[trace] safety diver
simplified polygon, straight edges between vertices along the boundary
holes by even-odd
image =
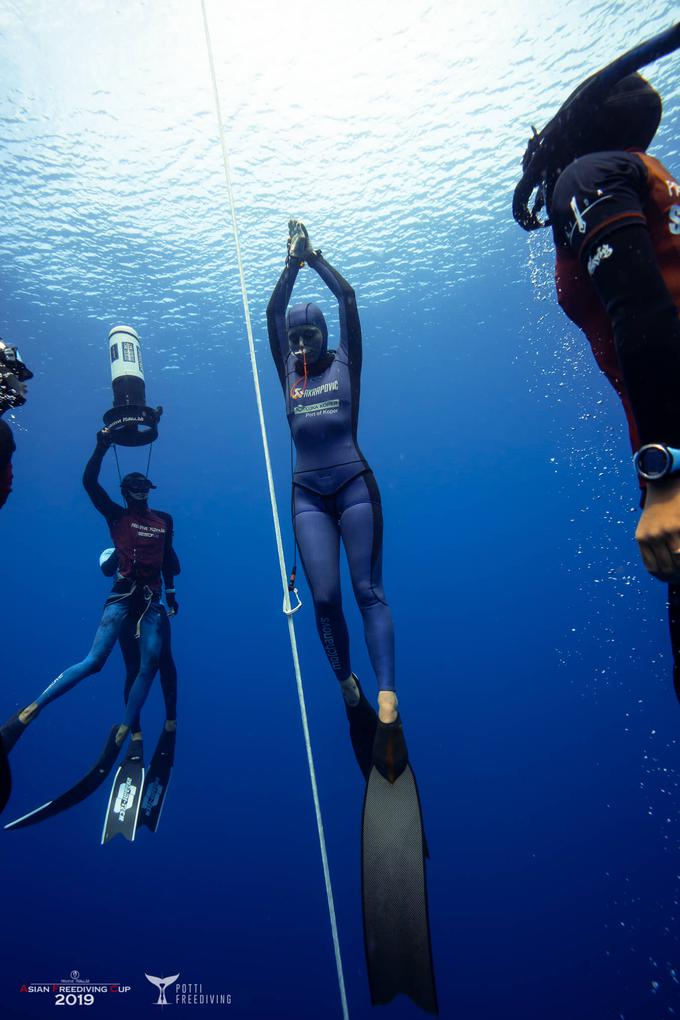
[[[403,772],[407,759],[395,688],[394,630],[391,611],[384,593],[382,573],[383,520],[380,493],[373,473],[358,445],[357,436],[362,360],[362,334],[355,293],[347,281],[312,246],[303,222],[290,220],[286,263],[267,307],[268,332],[271,351],[284,393],[287,417],[297,456],[292,481],[292,510],[295,539],[313,598],[318,633],[329,663],[341,686],[355,755],[365,777],[373,764],[392,782]],[[367,700],[351,667],[349,633],[342,607],[339,558],[341,540],[347,556],[355,598],[363,618],[366,644],[378,684],[378,715]],[[328,326],[319,306],[308,302],[288,306],[299,271],[306,263],[317,273],[338,301],[340,332],[339,343],[336,351],[328,349]]]
[[[139,668],[130,689],[123,721],[116,730],[115,743],[120,748],[133,726],[139,726],[139,715],[158,667],[162,644],[162,617],[160,598],[163,585],[169,610],[176,614],[179,610],[173,579],[178,570],[178,562],[173,546],[173,520],[169,514],[148,507],[148,493],[155,485],[140,472],[124,475],[120,485],[125,507],[113,501],[98,481],[102,461],[114,438],[106,428],[97,433],[96,447],[85,468],[83,484],[94,506],[106,519],[118,559],[116,578],[90,651],[85,659],[61,673],[35,700],[17,713],[0,728],[3,741],[8,753],[44,707],[70,690],[87,677],[101,670],[126,624],[133,626],[139,649]],[[129,759],[134,760],[134,751],[142,755],[141,731],[134,732]]]
[[[574,91],[544,130],[530,140],[523,162],[524,174],[515,191],[513,210],[517,222],[527,230],[550,225],[556,253],[556,286],[558,302],[567,315],[585,333],[597,362],[622,401],[642,494],[642,511],[635,533],[644,566],[652,576],[669,584],[670,620],[676,693],[680,699],[680,304],[680,184],[660,161],[647,153],[661,121],[662,102],[657,90],[635,70],[680,46],[680,24],[628,52],[590,78]],[[529,211],[528,198],[535,187],[538,193],[533,210]],[[549,218],[541,221],[538,216],[544,204]]]

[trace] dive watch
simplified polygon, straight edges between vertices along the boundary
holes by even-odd
[[[655,482],[680,472],[680,450],[660,443],[643,445],[634,456],[634,464],[639,478],[649,482]]]

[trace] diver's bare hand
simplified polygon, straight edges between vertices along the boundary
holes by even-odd
[[[302,221],[295,219],[290,219],[288,226],[289,233],[288,246],[289,254],[296,258],[303,258],[308,254],[314,253],[307,229]]]
[[[675,584],[680,583],[680,480],[673,479],[648,485],[645,501],[645,506],[639,521],[635,536],[638,543],[645,568],[655,577],[662,581]]]

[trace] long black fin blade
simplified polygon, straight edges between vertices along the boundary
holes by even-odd
[[[120,749],[116,744],[115,739],[120,725],[114,725],[107,740],[101,755],[95,764],[81,780],[62,794],[30,812],[5,825],[5,830],[11,830],[27,827],[55,816],[83,801],[98,789],[106,779],[114,765]]]
[[[370,773],[364,803],[362,831],[362,888],[365,946],[372,1005],[388,1004],[399,993],[405,994],[426,1012],[437,1015],[438,1007],[431,948],[425,867],[426,848],[419,797],[413,772],[408,764],[403,772],[392,785],[374,767]]]
[[[146,776],[139,817],[138,826],[146,827],[156,833],[166,797],[173,767],[176,735],[176,731],[168,731],[164,728],[160,736]]]

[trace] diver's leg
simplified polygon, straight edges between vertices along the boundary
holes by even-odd
[[[119,636],[119,644],[123,658],[126,671],[124,691],[124,702],[127,707],[131,689],[140,669],[140,661],[139,642],[135,635],[136,622],[133,615],[128,615],[123,623]],[[138,715],[132,722],[131,727],[133,734],[141,732],[141,723]]]
[[[171,639],[171,627],[167,612],[161,612],[161,647],[159,663],[160,680],[165,707],[166,718],[165,723],[165,729],[170,732],[176,730],[177,690],[177,671],[172,654]]]
[[[314,600],[318,632],[332,668],[339,682],[349,725],[350,738],[355,756],[363,775],[367,780],[372,764],[372,751],[377,723],[376,712],[364,696],[357,679],[351,671],[348,630],[342,609],[339,562],[340,535],[334,505],[332,513],[314,509],[314,505],[325,506],[323,498],[303,491],[300,496],[294,498],[294,522],[301,558]]]
[[[117,639],[121,624],[126,614],[126,607],[116,603],[106,607],[89,653],[83,661],[71,667],[58,676],[42,693],[38,698],[4,723],[0,730],[0,734],[5,750],[9,753],[28,726],[45,706],[69,691],[83,679],[101,670]]]
[[[101,671],[118,637],[127,609],[125,604],[115,603],[106,607],[89,652],[85,659],[64,671],[41,693],[34,703],[39,710],[66,693],[87,677]]]
[[[132,686],[127,703],[124,721],[119,729],[118,736],[122,741],[135,720],[139,719],[141,709],[146,700],[159,664],[161,645],[161,609],[157,602],[152,602],[145,611],[141,621],[139,642],[140,664],[139,672]],[[141,739],[141,732],[137,731],[134,735],[135,739]]]
[[[338,680],[342,682],[351,676],[349,636],[342,608],[339,562],[339,534],[337,522],[329,512],[321,509],[324,499],[295,485],[294,502],[294,528],[303,567],[311,590],[315,611],[317,629],[330,665]]]
[[[363,620],[367,648],[378,683],[379,714],[382,722],[391,723],[396,719],[394,628],[390,609],[385,597],[382,578],[382,555],[383,521],[379,492],[372,475],[367,472],[350,482],[338,495],[341,533],[347,556],[354,592]]]

